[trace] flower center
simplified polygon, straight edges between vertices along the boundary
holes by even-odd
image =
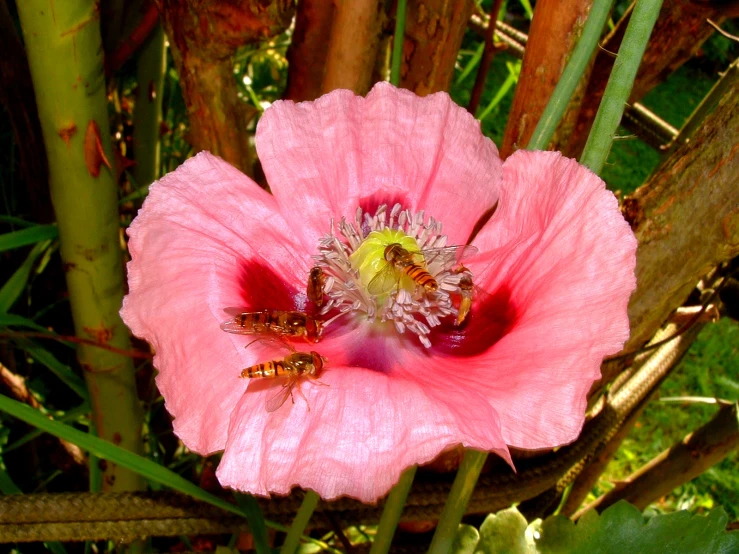
[[[384,302],[385,298],[394,290],[398,291],[402,288],[412,293],[416,286],[412,278],[394,262],[396,256],[394,252],[401,251],[401,256],[407,253],[410,258],[410,263],[423,263],[423,256],[420,252],[417,241],[400,230],[386,228],[379,231],[375,230],[370,232],[368,236],[350,256],[350,261],[354,270],[358,271],[361,285],[375,293],[378,302]]]
[[[338,225],[338,237],[332,220],[331,231],[319,243],[319,254],[314,257],[324,277],[322,290],[326,300],[321,310],[321,315],[337,309],[337,314],[325,323],[324,327],[340,316],[349,313],[363,313],[370,321],[391,322],[398,333],[404,333],[406,329],[416,334],[423,345],[430,348],[429,332],[446,317],[456,318],[459,312],[454,305],[469,295],[466,285],[472,278],[470,271],[458,264],[463,256],[477,250],[470,246],[446,246],[447,237],[441,234],[442,225],[431,217],[425,218],[423,211],[413,213],[397,204],[388,212],[386,205],[381,205],[373,216],[358,208],[352,223],[343,218]]]

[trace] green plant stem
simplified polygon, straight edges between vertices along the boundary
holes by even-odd
[[[307,525],[311,518],[320,498],[315,492],[307,489],[302,503],[288,532],[284,542],[280,550],[280,554],[294,554],[298,547],[302,536]]]
[[[527,147],[528,150],[542,150],[546,149],[589,62],[601,36],[602,31],[611,11],[613,0],[594,0],[580,38],[535,129]]]
[[[388,553],[400,518],[418,466],[412,466],[404,471],[401,475],[399,481],[391,490],[385,503],[375,538],[371,547],[370,554],[383,554]]]
[[[164,81],[166,66],[166,53],[164,33],[160,23],[144,43],[139,51],[137,74],[137,91],[133,125],[133,151],[136,164],[131,170],[138,186],[149,186],[159,175],[161,145],[160,140],[160,127],[162,119],[162,105]]]
[[[407,9],[406,8],[407,0],[398,0],[397,4],[396,21],[393,44],[391,67],[390,83],[395,86],[399,86],[400,80],[400,72],[402,61],[402,56],[404,40]]]
[[[459,524],[463,516],[483,466],[487,457],[487,453],[474,450],[466,450],[443,510],[428,552],[432,554],[445,554],[449,552],[456,535]]]
[[[50,192],[59,230],[60,246],[76,335],[88,339],[94,339],[122,349],[129,349],[129,335],[118,314],[123,294],[124,276],[120,238],[116,174],[109,166],[114,160],[110,138],[101,45],[99,3],[94,0],[26,0],[17,4],[31,71],[50,172]],[[99,436],[134,452],[143,451],[140,434],[142,413],[136,394],[133,363],[129,357],[83,344],[78,349],[79,364],[83,368],[93,410],[93,419]],[[103,490],[138,490],[144,485],[140,476],[109,463],[103,472]]]
[[[660,11],[662,0],[638,0],[635,5],[612,71],[580,161],[596,173],[600,173],[609,153],[614,137],[633,86],[634,80],[653,28]]]

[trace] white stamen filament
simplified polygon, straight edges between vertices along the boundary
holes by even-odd
[[[409,330],[418,336],[421,343],[427,347],[432,346],[428,336],[432,327],[439,326],[443,317],[458,315],[452,303],[452,295],[461,296],[462,292],[459,285],[462,274],[454,270],[458,267],[457,260],[447,256],[438,256],[427,264],[426,268],[438,283],[438,289],[432,293],[417,285],[412,292],[399,286],[397,291],[377,296],[370,293],[361,283],[359,272],[353,268],[350,258],[372,231],[398,230],[415,239],[420,250],[446,247],[447,236],[441,234],[442,224],[430,217],[426,220],[423,209],[415,214],[395,204],[389,212],[386,205],[381,205],[372,216],[358,208],[351,223],[344,218],[335,226],[331,220],[331,232],[319,241],[319,254],[313,257],[325,273],[324,292],[326,299],[321,311],[325,315],[334,309],[339,312],[323,323],[324,329],[338,318],[349,313],[364,313],[369,320],[392,321],[399,334]]]

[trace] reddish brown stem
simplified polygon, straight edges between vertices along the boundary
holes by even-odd
[[[336,4],[321,91],[326,93],[339,88],[351,90],[363,96],[370,90],[372,83],[372,74],[378,50],[383,17],[382,4],[377,0],[343,0]]]
[[[153,353],[136,350],[121,349],[110,345],[91,340],[69,335],[60,335],[38,332],[0,332],[0,337],[9,338],[23,337],[24,338],[37,338],[54,340],[62,342],[69,342],[77,344],[82,344],[102,349],[133,358],[143,358],[148,359],[153,358]]]
[[[579,39],[593,0],[540,0],[536,5],[519,78],[501,149],[501,156],[505,158],[518,149],[526,147],[570,56],[571,52]],[[582,90],[578,90],[571,101],[577,103],[581,100]]]
[[[110,75],[116,72],[141,46],[150,35],[156,26],[159,20],[159,16],[156,5],[152,1],[147,4],[138,24],[127,38],[126,37],[105,62],[106,75]]]
[[[457,2],[450,2],[446,0],[410,0],[407,7],[406,26],[403,50],[403,60],[400,85],[422,96],[435,92],[448,90],[451,84],[458,52],[474,5],[471,0],[464,0]]]
[[[320,96],[329,47],[329,41],[335,10],[333,2],[324,0],[302,0],[298,3],[295,27],[290,46],[287,52],[289,66],[286,89],[283,97],[297,102],[313,100]]]
[[[501,8],[503,0],[495,0],[491,8],[488,26],[485,30],[484,37],[485,46],[471,94],[470,100],[467,106],[467,110],[474,115],[479,105],[484,88],[488,72],[494,56],[498,49],[494,43],[494,38],[496,27],[495,23]]]

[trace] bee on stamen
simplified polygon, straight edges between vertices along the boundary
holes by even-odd
[[[321,267],[315,265],[311,270],[309,274],[307,288],[307,297],[319,308],[324,304],[324,288],[326,281],[326,276]]]
[[[442,266],[461,261],[477,252],[477,248],[470,245],[452,246],[415,251],[410,251],[396,242],[385,246],[384,257],[387,263],[368,284],[367,289],[372,295],[381,295],[400,288],[400,279],[404,273],[418,286],[422,287],[427,293],[438,291],[438,283],[432,274],[426,269],[434,262],[439,262]]]
[[[307,313],[298,311],[265,310],[255,311],[246,311],[242,308],[227,308],[223,311],[234,316],[220,324],[221,329],[229,333],[249,335],[256,334],[262,334],[293,338],[303,338],[310,342],[319,342],[323,329],[322,322]]]
[[[465,321],[469,314],[472,305],[472,301],[474,290],[474,286],[471,273],[466,267],[461,266],[455,270],[456,273],[461,275],[458,285],[460,291],[461,299],[459,304],[457,317],[455,322],[455,326],[459,326]]]

